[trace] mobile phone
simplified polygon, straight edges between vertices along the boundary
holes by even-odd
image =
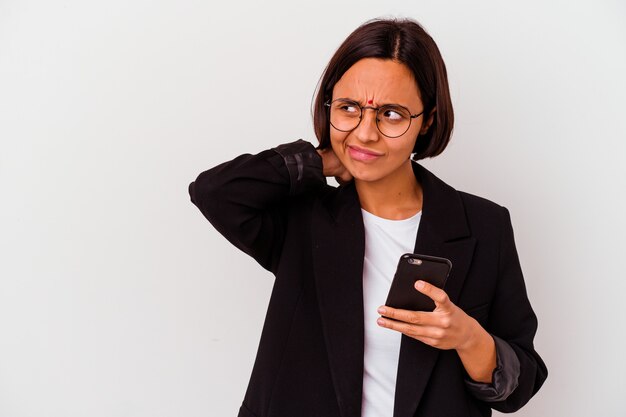
[[[435,302],[427,296],[417,291],[414,285],[417,280],[422,280],[442,289],[452,268],[452,262],[446,258],[417,254],[408,253],[401,256],[388,295],[385,305],[395,308],[417,311],[433,311],[435,308]]]

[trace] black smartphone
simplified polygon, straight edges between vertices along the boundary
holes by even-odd
[[[442,289],[452,268],[451,260],[439,257],[408,253],[401,256],[388,295],[385,305],[395,308],[417,311],[433,311],[435,308],[435,302],[427,296],[417,291],[414,285],[417,280],[423,280]]]

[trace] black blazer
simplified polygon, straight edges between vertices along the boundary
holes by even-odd
[[[250,381],[238,417],[360,417],[363,375],[364,327],[362,274],[364,254],[364,229],[358,196],[353,182],[339,187],[328,186],[322,172],[321,158],[310,143],[301,140],[254,155],[245,154],[202,173],[188,186],[191,200],[222,235],[253,258],[276,277]],[[482,402],[468,390],[464,382],[467,375],[455,350],[439,350],[402,334],[393,417],[490,416],[491,408],[506,412],[516,411],[535,394],[547,376],[546,367],[532,345],[538,322],[528,299],[515,245],[509,214],[506,209],[487,200],[453,189],[417,163],[413,163],[414,173],[423,190],[423,209],[414,252],[449,258],[454,266],[444,289],[453,302],[479,321],[486,330],[509,343],[521,363],[518,386],[504,401]]]

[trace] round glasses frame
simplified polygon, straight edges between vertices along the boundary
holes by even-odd
[[[339,131],[344,132],[349,132],[357,128],[360,124],[363,118],[363,110],[367,109],[371,109],[376,111],[376,126],[379,132],[386,137],[391,138],[396,138],[401,136],[405,134],[410,128],[412,120],[413,119],[418,117],[424,113],[424,111],[414,115],[411,115],[409,109],[403,106],[397,104],[391,105],[384,105],[379,107],[367,106],[360,106],[360,104],[354,101],[339,98],[334,100],[327,100],[324,104],[324,106],[328,107],[329,115],[329,121],[332,127]],[[400,134],[395,136],[391,136],[386,134],[380,129],[379,122],[380,122],[379,115],[381,109],[385,109],[390,108],[401,108],[407,111],[409,118],[409,122],[405,131]],[[332,103],[338,100],[355,105],[360,110],[358,123],[352,129],[348,130],[343,130],[338,128],[332,124],[330,115],[331,107]]]

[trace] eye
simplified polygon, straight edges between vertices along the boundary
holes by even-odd
[[[346,103],[340,103],[338,106],[339,110],[343,111],[341,112],[352,113],[358,113],[358,106],[357,108],[354,104]]]
[[[333,104],[333,111],[344,116],[354,117],[358,117],[360,114],[360,109],[357,103],[352,102],[348,101],[338,101]]]
[[[396,107],[384,107],[381,109],[381,113],[385,121],[391,122],[395,123],[404,121],[409,117],[407,113],[404,109]]]

